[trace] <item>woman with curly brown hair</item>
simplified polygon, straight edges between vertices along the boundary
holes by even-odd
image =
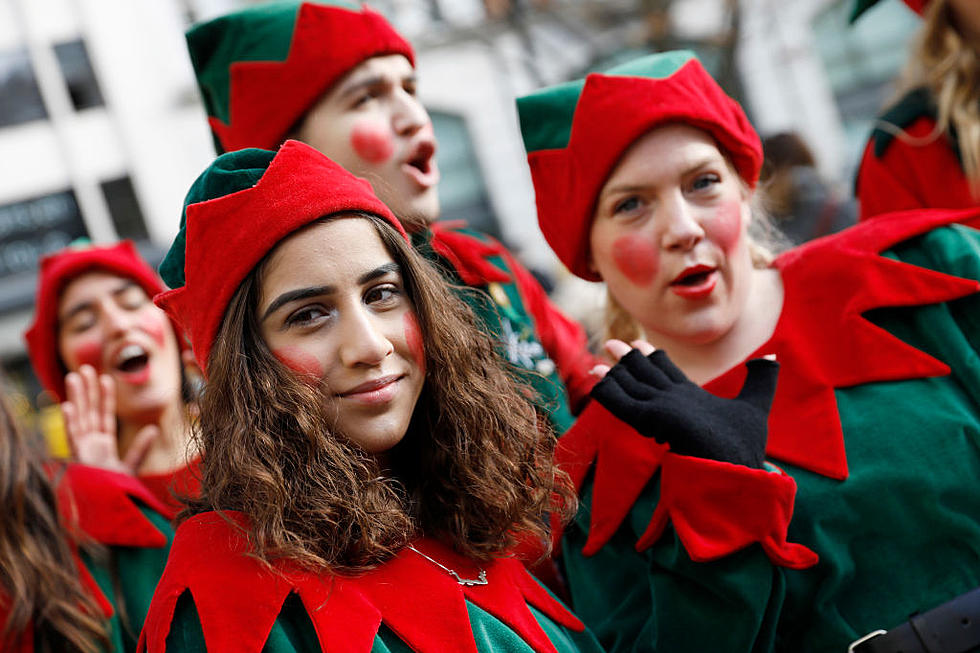
[[[899,85],[898,98],[878,119],[865,150],[857,180],[861,220],[891,211],[918,208],[968,208],[980,205],[980,4],[973,0],[905,0],[910,7],[923,16],[924,23]],[[853,21],[878,0],[858,0],[852,17]]]
[[[575,505],[567,480],[552,467],[553,436],[542,428],[526,392],[514,386],[488,337],[476,330],[472,313],[453,296],[437,272],[412,249],[403,228],[367,185],[307,145],[288,140],[277,153],[252,148],[223,155],[192,186],[180,235],[168,255],[184,275],[184,284],[156,299],[189,332],[195,354],[208,377],[197,434],[203,452],[201,497],[185,514],[143,633],[143,651],[278,651],[574,651],[599,649],[581,624],[509,555],[519,537],[545,542],[548,511],[566,512]]]
[[[6,402],[0,399],[0,556],[0,650],[21,653],[40,652],[90,653],[133,650],[148,603],[149,592],[164,567],[170,530],[159,511],[165,509],[132,477],[108,471],[76,465],[61,468],[42,465],[42,458],[16,424]]]

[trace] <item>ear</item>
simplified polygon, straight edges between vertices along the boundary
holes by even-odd
[[[587,267],[588,271],[594,274],[599,275],[599,271],[594,261],[593,253],[592,255],[591,249],[587,256]]]

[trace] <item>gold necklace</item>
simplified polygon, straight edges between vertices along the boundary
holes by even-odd
[[[454,570],[445,566],[416,548],[412,545],[408,543],[407,547],[422,557],[426,559],[448,573],[455,578],[457,583],[462,586],[474,586],[487,585],[488,581],[486,575],[486,571],[481,568],[477,578],[473,579],[463,578]]]

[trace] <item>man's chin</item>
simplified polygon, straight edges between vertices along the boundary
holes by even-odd
[[[420,231],[426,228],[439,218],[439,204],[437,198],[435,201],[415,202],[403,208],[405,209],[397,213],[397,217],[407,232],[412,233]]]

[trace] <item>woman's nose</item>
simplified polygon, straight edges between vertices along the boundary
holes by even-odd
[[[341,328],[341,341],[339,355],[341,363],[345,366],[349,367],[378,365],[395,350],[386,333],[382,319],[363,308],[348,315]]]
[[[706,235],[693,207],[684,198],[676,198],[661,205],[661,209],[665,214],[663,224],[665,225],[662,234],[662,244],[664,249],[686,251],[698,244]]]

